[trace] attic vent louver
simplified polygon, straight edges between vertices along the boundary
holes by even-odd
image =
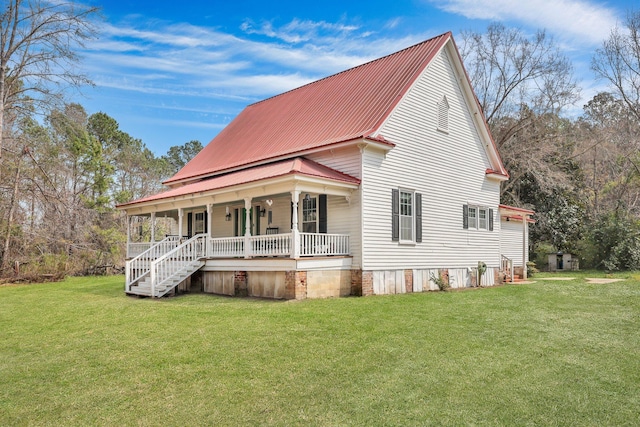
[[[444,95],[441,100],[438,104],[438,130],[448,132],[448,126],[449,104],[447,99]]]

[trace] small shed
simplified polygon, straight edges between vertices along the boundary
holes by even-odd
[[[548,271],[574,271],[579,270],[579,260],[577,256],[573,254],[569,253],[564,253],[560,251],[559,252],[548,254]]]

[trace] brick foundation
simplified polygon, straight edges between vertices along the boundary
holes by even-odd
[[[234,271],[234,295],[237,296],[244,297],[248,296],[247,279],[247,273],[244,271]]]
[[[449,277],[449,273],[448,269],[439,269],[439,275],[440,277],[446,285],[448,285],[450,284]]]
[[[285,299],[289,300],[294,299],[295,299],[295,271],[286,271],[285,274]]]
[[[362,271],[361,276],[362,274],[362,282],[361,280],[362,286],[362,296],[368,296],[373,295],[373,272],[371,271]]]
[[[408,294],[413,292],[413,270],[409,269],[405,269],[404,271],[405,285],[405,290]]]
[[[295,275],[295,299],[299,300],[307,298],[307,271],[297,271]]]
[[[292,299],[301,300],[307,298],[307,271],[285,271],[285,299]]]

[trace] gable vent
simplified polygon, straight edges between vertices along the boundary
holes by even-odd
[[[437,119],[438,126],[438,130],[445,131],[443,132],[448,132],[449,105],[447,98],[444,95],[441,100],[438,104],[438,121]]]

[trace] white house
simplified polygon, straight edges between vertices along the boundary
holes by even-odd
[[[534,212],[499,205],[500,183],[508,177],[469,82],[450,32],[398,52],[248,106],[177,174],[165,182],[167,191],[117,206],[130,218],[126,293],[157,296],[200,282],[204,292],[292,299],[332,296],[401,293],[437,289],[436,281],[448,281],[453,288],[498,283],[500,272],[526,258],[527,221]],[[520,239],[502,238],[503,215],[521,217]],[[151,242],[134,242],[137,234],[130,232],[141,220],[151,227]]]

